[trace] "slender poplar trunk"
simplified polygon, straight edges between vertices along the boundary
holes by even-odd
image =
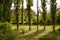
[[[47,14],[46,9],[46,0],[41,0],[42,9],[43,11],[42,15],[43,19],[44,31],[46,28],[46,12]]]
[[[38,0],[37,1],[37,32],[38,32],[39,20],[39,15],[38,4]]]
[[[51,17],[53,28],[54,33],[55,31],[55,20],[56,8],[56,0],[52,0],[50,1],[51,5],[50,3],[51,9]]]
[[[16,11],[15,9],[16,13],[16,17],[17,27],[18,30],[19,24],[19,18],[18,7],[18,0],[16,0],[15,7],[16,5]]]
[[[30,0],[27,0],[27,12],[29,24],[29,32],[31,29],[31,17],[30,10],[31,12],[30,4]]]
[[[24,23],[24,17],[23,6],[23,0],[22,1],[22,13],[21,17],[22,15],[21,19],[23,20],[21,20],[23,25]]]

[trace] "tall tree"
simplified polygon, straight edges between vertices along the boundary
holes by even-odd
[[[43,11],[42,15],[43,19],[44,30],[45,30],[46,24],[46,12],[47,14],[46,9],[46,0],[41,0],[42,9]]]
[[[1,0],[0,2],[1,8],[2,6],[1,10],[2,18],[3,22],[8,21],[6,22],[10,22],[10,15],[11,11],[10,8],[11,10],[12,0]]]
[[[29,32],[31,29],[31,20],[30,9],[30,0],[27,0],[27,12],[29,23]]]
[[[56,8],[56,0],[50,0],[50,5],[51,9],[50,7],[51,11],[51,18],[53,27],[53,31],[55,31],[55,20]]]
[[[17,28],[18,30],[19,24],[19,12],[18,12],[20,4],[19,6],[19,4],[20,0],[15,0],[15,4],[16,10],[15,8],[16,16]]]
[[[21,16],[22,21],[21,19],[22,24],[24,24],[24,15],[23,6],[23,2],[25,1],[22,0],[22,7],[21,12],[22,12],[21,14],[22,18]]]
[[[31,29],[31,12],[30,14],[31,10],[31,7],[33,3],[32,1],[34,0],[27,0],[27,12],[29,23],[29,32]]]
[[[3,9],[2,0],[0,3],[0,20],[2,23],[3,19],[2,20],[3,17],[3,13],[2,15],[3,11]]]
[[[37,31],[38,33],[38,29],[39,21],[39,15],[38,4],[38,0],[37,1]]]

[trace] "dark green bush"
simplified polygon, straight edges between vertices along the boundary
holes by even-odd
[[[59,29],[55,31],[54,34],[56,35],[60,35],[60,29]]]
[[[10,23],[6,22],[2,23],[1,21],[0,24],[0,29],[6,29],[4,30],[11,29],[10,27]]]
[[[49,38],[42,38],[39,40],[49,40]]]
[[[22,30],[21,34],[24,34],[25,32],[25,31],[22,27],[21,32]]]
[[[40,40],[50,40],[50,38],[48,37],[42,37],[44,38],[40,38]]]
[[[10,25],[11,24],[6,22],[2,23],[0,21],[0,40],[16,40],[18,32],[11,30]]]

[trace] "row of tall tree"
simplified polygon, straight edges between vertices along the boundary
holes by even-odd
[[[52,24],[53,24],[53,31],[55,31],[55,14],[56,14],[56,0],[50,0],[50,9],[51,9],[51,20],[52,20]],[[47,13],[47,10],[46,10],[46,0],[41,0],[42,11],[43,10],[42,17],[43,17],[43,21],[44,23],[43,24],[44,25],[44,31],[46,26],[46,13]],[[29,30],[31,30],[30,26],[31,26],[31,13],[30,13],[30,10],[31,10],[31,1],[30,0],[27,0],[27,15],[28,15],[28,20],[29,20]],[[37,31],[38,31],[38,22],[39,22],[39,19],[38,16],[39,16],[39,12],[38,12],[38,0],[37,0]],[[23,23],[23,1],[22,1],[22,23]],[[18,14],[17,14],[17,19],[20,19],[18,18]],[[17,2],[17,6],[18,6],[18,2]],[[18,20],[17,20],[17,23],[18,23]],[[18,0],[17,0],[18,1]],[[17,7],[16,7],[17,8]],[[17,9],[16,9],[17,10]],[[17,13],[17,12],[16,12]],[[18,27],[18,26],[17,27]]]
[[[55,31],[55,23],[56,11],[56,3],[57,5],[56,0],[50,0],[50,7],[51,15],[51,19],[53,27],[53,31]],[[46,9],[46,0],[41,0],[42,7],[43,13],[42,12],[44,24],[44,31],[45,29],[46,25],[45,27],[46,21],[46,12],[47,14]]]
[[[23,4],[24,0],[15,0],[11,1],[13,0],[1,0],[0,3],[0,21],[2,22],[6,22],[4,21],[10,22],[10,20],[11,16],[10,18],[11,8],[12,2],[14,1],[15,4],[15,10],[16,16],[17,28],[18,30],[19,24],[19,11],[18,13],[20,6],[20,2],[22,4],[21,17],[21,21],[23,25],[24,23],[23,19],[24,21],[24,15],[23,11],[24,13],[24,8]],[[56,0],[50,0],[50,5],[51,17],[52,22],[53,26],[53,31],[55,31],[55,22],[56,10]],[[26,0],[27,4],[27,12],[29,23],[28,21],[29,27],[29,32],[31,29],[31,6],[33,6],[33,2],[32,1],[34,0]],[[42,14],[43,21],[44,29],[45,31],[46,25],[46,15],[47,11],[46,8],[46,4],[47,0],[41,0],[41,6],[43,11]],[[39,16],[38,5],[38,0],[37,1],[37,30],[38,32],[38,28],[39,22],[38,24],[39,20]]]

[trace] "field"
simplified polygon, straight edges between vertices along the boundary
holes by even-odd
[[[39,38],[44,36],[50,33],[51,31],[52,33],[53,26],[46,26],[46,30],[43,30],[44,26],[40,26],[39,24],[39,28],[38,29],[39,29],[37,33],[37,27],[36,25],[32,25],[31,27],[31,31],[27,31],[29,30],[29,26],[27,25],[19,25],[19,31],[17,31],[21,34],[19,34],[19,38],[22,40],[38,40]],[[12,28],[13,30],[17,29],[16,25],[12,25]],[[56,31],[60,26],[58,25],[56,25]]]
[[[19,25],[19,29],[29,30],[29,25]],[[37,30],[37,25],[31,25],[31,30]],[[46,26],[46,30],[50,29],[51,31],[53,27],[54,26],[49,25],[51,26]],[[40,26],[39,24],[38,28],[39,30],[43,30],[44,26]],[[16,25],[12,25],[12,29],[17,29]],[[60,25],[56,25],[56,29],[60,27]]]

